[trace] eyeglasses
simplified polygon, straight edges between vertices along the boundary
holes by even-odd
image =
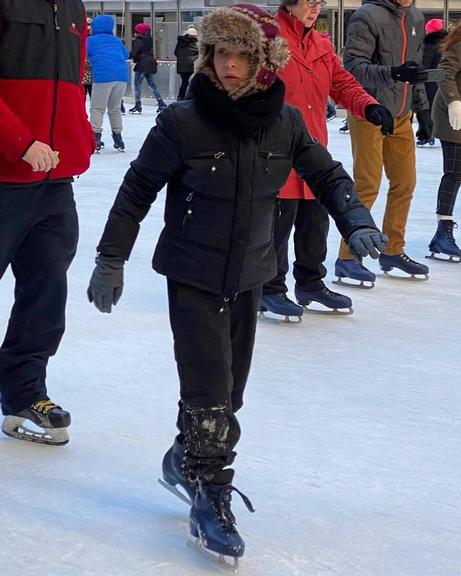
[[[327,1],[325,0],[307,0],[306,4],[311,8],[317,7],[315,6],[320,5],[321,8],[323,8],[327,5]]]

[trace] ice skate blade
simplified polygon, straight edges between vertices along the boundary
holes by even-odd
[[[187,540],[187,546],[192,550],[198,553],[217,568],[224,572],[231,573],[237,573],[239,566],[239,558],[216,553],[207,549],[200,538],[192,538],[192,537]],[[232,560],[233,563],[228,562],[227,559]]]
[[[180,492],[176,487],[169,484],[163,480],[159,478],[158,482],[171,493],[177,497],[189,506],[193,505],[189,498]]]
[[[433,253],[433,251],[430,255],[426,255],[425,258],[430,259],[436,260],[449,263],[460,263],[461,261],[461,257],[454,255],[444,255],[448,257],[446,258],[443,257],[442,253]]]
[[[265,315],[265,312],[260,311],[258,314],[258,318],[266,322],[277,324],[288,325],[298,324],[302,322],[302,316],[288,316],[274,315],[274,317]],[[270,311],[265,311],[268,312]]]
[[[346,283],[341,277],[337,277],[337,279],[332,281],[332,284],[340,285],[350,287],[362,289],[373,289],[376,283],[368,280],[357,280],[358,284],[354,283],[354,279],[348,279]]]
[[[322,308],[309,308],[308,305],[303,305],[303,309],[307,312],[311,314],[318,314],[330,316],[347,316],[351,315],[355,312],[352,307],[348,308],[330,308],[326,307]]]
[[[429,279],[429,274],[410,274],[400,271],[407,275],[403,276],[394,274],[390,274],[390,271],[383,270],[383,276],[390,279],[394,280],[413,281],[419,281],[417,282],[426,281]]]
[[[67,444],[69,440],[69,436],[67,428],[42,428],[42,432],[32,430],[23,425],[24,418],[15,416],[5,416],[2,425],[2,430],[7,436],[18,439],[43,444],[61,446]]]

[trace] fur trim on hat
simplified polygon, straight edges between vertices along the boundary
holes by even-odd
[[[228,93],[228,97],[235,100],[250,92],[257,90],[264,91],[272,84],[276,77],[276,71],[284,67],[290,56],[286,40],[280,37],[276,20],[271,14],[251,5],[236,5],[216,9],[204,16],[200,22],[199,37],[199,56],[196,63],[196,71],[208,75],[214,84],[221,89],[223,88],[216,75],[213,64],[214,48],[217,43],[250,53],[250,68],[248,78]]]

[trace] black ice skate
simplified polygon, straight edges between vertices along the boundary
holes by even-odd
[[[137,101],[134,106],[133,108],[129,109],[129,113],[132,114],[141,114],[142,112],[142,106],[140,101]]]
[[[296,304],[296,303],[289,299],[286,293],[281,293],[265,294],[263,292],[259,309],[259,316],[271,321],[280,322],[281,320],[277,318],[272,318],[265,315],[264,313],[269,312],[277,316],[282,316],[284,322],[291,322],[293,317],[296,322],[302,322],[303,307]]]
[[[168,107],[168,106],[163,99],[159,99],[158,102],[157,114],[161,112]]]
[[[190,531],[195,540],[187,544],[205,554],[207,558],[218,563],[220,567],[235,572],[238,568],[238,559],[244,555],[245,545],[235,526],[236,521],[231,509],[231,497],[233,490],[240,495],[249,511],[254,512],[251,502],[246,496],[229,483],[224,485],[210,484],[201,481],[190,514]]]
[[[5,416],[2,425],[2,431],[7,435],[11,437],[28,441],[51,445],[64,445],[69,441],[69,437],[67,429],[71,422],[71,417],[69,413],[49,400],[42,400],[36,402],[29,407],[15,414]],[[29,429],[23,424],[25,419],[33,423],[38,427],[42,429],[41,431]]]
[[[315,313],[345,315],[353,314],[352,304],[352,300],[347,296],[330,290],[325,286],[318,290],[309,291],[295,285],[295,295],[299,305],[303,306],[305,310]],[[322,308],[309,308],[312,302],[317,303],[322,305]]]
[[[173,445],[164,456],[162,466],[163,480],[159,478],[159,483],[184,502],[190,506],[194,500],[198,489],[198,482],[195,474],[187,467],[185,456],[185,449],[182,436],[178,435],[175,439]],[[178,484],[185,493],[177,489]]]
[[[349,286],[367,289],[371,289],[374,287],[376,279],[376,275],[365,267],[361,262],[353,259],[343,259],[337,258],[335,265],[335,273],[338,279],[331,283],[342,285],[343,284]],[[351,282],[352,279],[355,282]],[[355,283],[356,280],[358,284]]]
[[[457,263],[461,262],[461,250],[456,243],[453,233],[453,229],[459,226],[452,220],[439,220],[437,230],[429,245],[430,255],[425,257],[444,261]],[[444,258],[443,256],[447,256],[449,258]]]
[[[101,133],[96,133],[95,131],[94,135],[95,139],[95,153],[99,154],[99,153],[103,148],[104,150],[104,143],[101,138],[103,138],[102,137]]]
[[[114,144],[113,144],[115,149],[121,152],[125,152],[125,145],[123,141],[122,137],[120,133],[112,133],[112,136]]]
[[[388,255],[381,253],[379,256],[379,263],[381,268],[384,272],[386,274],[394,268],[396,268],[410,275],[411,278],[422,280],[428,279],[429,275],[429,268],[425,265],[417,262],[411,259],[404,253],[396,255]]]

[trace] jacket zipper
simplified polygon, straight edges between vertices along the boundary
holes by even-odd
[[[183,218],[182,224],[183,232],[185,228],[187,221],[191,216],[193,212],[192,207],[192,201],[194,196],[194,192],[190,192],[186,198],[186,211]]]
[[[407,38],[405,22],[406,15],[404,11],[401,18],[401,25],[403,36],[403,44],[401,57],[401,61],[402,65],[406,60],[407,42]],[[404,91],[402,104],[397,116],[398,117],[401,115],[405,107],[408,91],[408,84],[406,81],[404,84]]]
[[[264,170],[266,174],[269,174],[270,170],[270,162],[269,162],[271,158],[276,159],[286,159],[287,157],[286,155],[274,152],[259,152],[260,155],[265,158],[266,162],[265,163],[265,168]]]
[[[55,49],[56,53],[55,60],[55,73],[53,95],[53,102],[51,119],[50,130],[50,146],[54,151],[54,140],[53,136],[55,120],[56,119],[57,103],[58,82],[59,76],[59,55],[60,53],[58,40],[59,36],[60,27],[59,23],[58,8],[57,0],[54,0],[53,5],[54,24],[55,32]],[[52,169],[47,174],[47,179],[49,179],[51,175]]]

